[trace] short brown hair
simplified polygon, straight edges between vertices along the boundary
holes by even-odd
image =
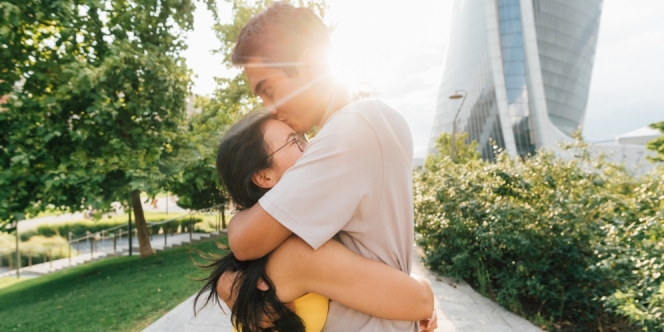
[[[330,44],[329,33],[324,23],[311,9],[304,7],[295,7],[289,3],[277,1],[273,3],[267,8],[249,20],[239,33],[238,40],[232,55],[232,64],[237,65],[243,65],[253,58],[258,58],[266,62],[295,62],[305,49],[312,48],[326,52]]]

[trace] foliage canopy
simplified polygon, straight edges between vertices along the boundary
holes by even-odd
[[[140,205],[139,193],[146,190],[151,196],[159,191],[168,177],[177,171],[172,160],[178,135],[186,117],[186,98],[190,92],[190,74],[180,53],[186,48],[184,33],[192,28],[194,4],[191,0],[83,0],[37,1],[0,1],[0,93],[4,102],[0,111],[0,204],[0,224],[23,219],[26,213],[33,215],[50,205],[73,212],[91,207],[106,210],[112,201],[127,203],[132,195],[142,252],[149,253],[149,242],[145,243],[145,221]]]

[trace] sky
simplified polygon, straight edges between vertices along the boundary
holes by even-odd
[[[332,57],[335,73],[350,84],[368,82],[377,90],[378,96],[399,111],[408,122],[412,132],[416,157],[424,157],[433,120],[438,88],[442,80],[450,32],[453,0],[411,0],[407,2],[395,0],[330,0],[330,9],[325,18],[327,24],[334,23],[337,27],[331,36],[334,50]],[[664,121],[664,21],[660,18],[664,10],[664,0],[604,0],[599,35],[583,132],[585,139],[591,142],[603,141],[658,121]],[[211,94],[215,88],[214,78],[234,74],[222,66],[220,56],[210,52],[221,47],[212,30],[213,20],[203,5],[198,7],[195,16],[194,31],[188,34],[189,49],[185,53],[188,65],[195,74],[193,92],[197,94]],[[230,6],[224,2],[219,2],[221,15],[230,19]]]

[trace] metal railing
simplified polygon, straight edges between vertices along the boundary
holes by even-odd
[[[96,232],[86,231],[85,235],[75,238],[73,233],[69,231],[67,243],[53,246],[43,249],[35,250],[42,253],[43,263],[46,263],[47,256],[51,269],[53,265],[53,250],[58,250],[59,258],[64,258],[62,250],[66,248],[69,268],[72,263],[73,249],[75,246],[77,255],[83,255],[80,248],[83,241],[89,249],[90,259],[94,259],[94,254],[99,252],[99,247],[111,242],[113,243],[113,253],[117,254],[118,243],[122,240],[123,236],[127,236],[128,247],[133,245],[133,241],[129,241],[129,224],[123,224]],[[197,214],[213,212],[218,212],[215,216],[214,229],[218,232],[226,227],[224,204],[220,204],[209,208],[190,211],[185,214],[167,220],[156,222],[146,222],[151,241],[154,235],[158,235],[160,231],[164,236],[164,248],[168,243],[168,235],[181,234],[186,226],[190,241],[192,240],[195,226],[194,217]],[[16,276],[20,277],[21,262],[19,257],[16,264],[12,264],[12,260],[11,256],[21,257],[21,252],[28,254],[28,267],[32,267],[32,251],[34,248],[27,250],[20,250],[16,255],[16,250],[3,250],[8,252],[0,252],[0,266],[2,266],[2,257],[9,253],[9,269],[12,270],[12,265],[16,265]],[[136,239],[137,231],[134,223],[131,231],[134,239]],[[189,216],[188,222],[184,223],[177,221]]]
[[[218,222],[217,219],[221,220],[225,218],[223,209],[219,209],[225,205],[221,204],[206,209],[194,210],[182,215],[166,220],[158,222],[146,222],[149,234],[151,238],[157,233],[162,232],[164,236],[164,245],[168,244],[168,234],[175,234],[184,232],[184,223],[179,223],[173,228],[174,222],[186,217],[190,217],[186,226],[191,241],[194,228],[194,215],[209,212],[219,212],[221,217],[215,215],[215,230],[220,231],[224,225]],[[127,224],[115,226],[95,233],[86,232],[86,235],[78,238],[72,239],[72,234],[70,231],[68,244],[71,246],[74,242],[78,246],[81,241],[93,242],[89,244],[91,257],[96,251],[98,241],[113,240],[113,252],[117,251],[117,242],[122,239],[123,235],[128,235],[130,231],[123,228],[128,228]],[[132,235],[137,235],[137,229],[132,226]],[[157,228],[155,233],[155,226],[162,226]],[[133,242],[127,245],[133,245]],[[165,227],[168,225],[172,227]]]

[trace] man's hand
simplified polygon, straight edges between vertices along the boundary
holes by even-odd
[[[420,331],[425,332],[430,332],[434,331],[437,327],[437,315],[435,309],[434,310],[432,316],[430,319],[420,321],[419,323],[419,327]]]

